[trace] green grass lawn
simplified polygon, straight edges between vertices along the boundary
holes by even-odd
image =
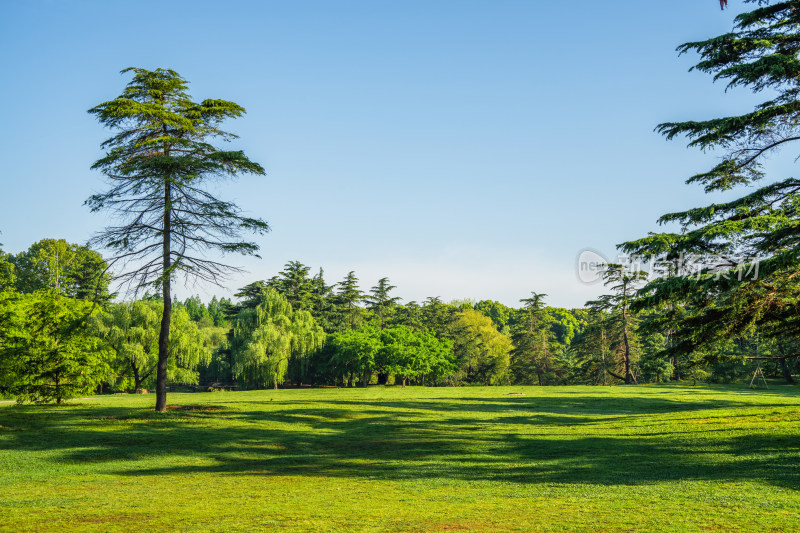
[[[121,395],[74,400],[67,407],[0,405],[0,531],[133,530],[235,531],[240,530],[323,531],[800,531],[800,388],[785,386],[751,392],[743,386],[713,387],[640,386],[636,387],[368,388],[169,394],[170,412],[153,413],[154,396]]]

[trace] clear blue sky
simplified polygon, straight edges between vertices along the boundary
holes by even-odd
[[[747,111],[760,99],[740,90],[728,92],[700,72],[687,72],[695,57],[675,54],[677,44],[727,32],[744,4],[736,0],[722,13],[716,0],[546,2],[518,0],[335,1],[25,1],[0,1],[0,23],[3,179],[0,237],[4,251],[17,253],[43,237],[83,242],[109,222],[105,215],[90,214],[82,201],[104,186],[101,176],[88,168],[101,154],[99,144],[110,135],[85,110],[120,93],[129,78],[118,73],[123,67],[172,68],[189,80],[194,98],[224,98],[243,105],[249,114],[226,125],[241,138],[233,144],[265,167],[269,175],[224,184],[221,195],[272,224],[273,232],[261,238],[262,259],[228,258],[249,271],[228,281],[230,290],[277,273],[289,259],[324,268],[329,284],[354,269],[365,290],[387,275],[403,299],[422,301],[425,297],[495,299],[514,306],[532,290],[548,293],[550,305],[579,306],[603,289],[578,283],[574,270],[576,254],[587,246],[612,254],[617,243],[657,230],[657,216],[710,201],[699,188],[682,183],[688,176],[713,164],[715,156],[686,149],[683,141],[667,142],[652,130],[662,121],[706,118]],[[231,294],[212,286],[181,287],[179,295]]]

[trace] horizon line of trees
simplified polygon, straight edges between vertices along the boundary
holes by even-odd
[[[328,284],[321,269],[312,277],[310,267],[292,260],[276,276],[241,287],[234,300],[214,297],[206,304],[199,296],[173,300],[167,378],[170,383],[215,388],[258,388],[307,385],[350,386],[375,384],[422,385],[540,385],[650,383],[692,380],[727,382],[752,376],[755,363],[743,360],[744,356],[789,353],[790,345],[772,338],[747,337],[720,344],[711,364],[703,352],[680,358],[667,352],[673,333],[657,312],[633,309],[643,276],[629,273],[620,265],[607,265],[605,276],[612,292],[575,310],[546,306],[546,294],[533,292],[517,309],[492,300],[443,302],[437,297],[402,303],[389,279],[382,278],[366,292],[352,270],[340,282]],[[133,301],[119,301],[109,290],[111,280],[102,257],[90,248],[47,238],[16,255],[0,253],[0,392],[23,401],[57,401],[89,392],[146,391],[155,385],[162,306],[160,295],[147,294]],[[761,362],[763,370],[769,377],[782,377],[791,382],[798,366],[795,358]]]

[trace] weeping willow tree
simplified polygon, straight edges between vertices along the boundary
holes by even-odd
[[[158,361],[158,342],[162,313],[162,303],[153,299],[110,304],[105,312],[97,318],[94,325],[95,333],[102,338],[113,354],[110,361],[114,379],[113,385],[119,388],[142,391],[156,384],[156,372]],[[209,363],[211,352],[204,344],[203,336],[196,323],[192,321],[186,309],[182,307],[174,310],[170,325],[169,351],[172,356],[168,361],[167,378],[169,382],[197,384],[199,379],[198,366]]]
[[[232,372],[235,379],[248,386],[263,387],[271,385],[276,388],[285,381],[290,363],[294,362],[299,366],[301,375],[306,374],[308,363],[308,354],[321,347],[325,339],[324,330],[316,324],[312,316],[308,311],[300,310],[294,311],[286,298],[272,288],[267,288],[262,292],[258,305],[240,310],[234,319],[230,342],[231,355],[233,363]]]

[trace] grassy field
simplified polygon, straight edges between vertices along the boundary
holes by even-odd
[[[0,405],[0,529],[4,531],[133,530],[231,531],[236,530],[325,531],[797,531],[800,527],[800,388],[783,386],[754,392],[742,387],[636,387],[393,388],[296,390],[171,394],[168,414],[153,413],[154,397],[126,395],[74,400],[67,407]]]

